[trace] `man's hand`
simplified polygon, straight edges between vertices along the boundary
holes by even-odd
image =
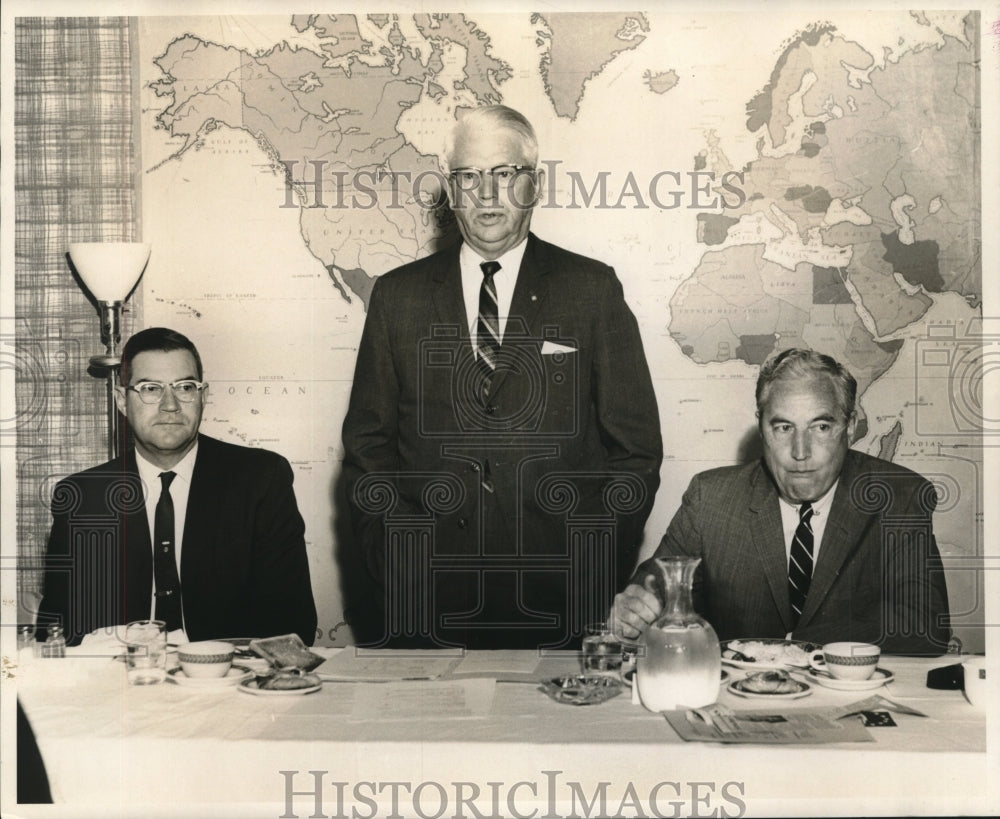
[[[637,584],[632,584],[615,597],[610,619],[612,632],[621,639],[633,640],[639,637],[658,616],[662,607],[656,595]]]

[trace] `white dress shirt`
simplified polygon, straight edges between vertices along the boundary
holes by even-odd
[[[479,297],[484,275],[480,266],[484,259],[465,242],[460,248],[460,262],[463,294],[470,336],[475,342],[479,309]],[[501,266],[500,270],[494,275],[493,279],[497,294],[500,338],[502,342],[512,301],[518,273],[526,247],[526,239],[497,259]]]
[[[178,576],[180,578],[181,556],[186,511],[198,446],[197,441],[190,451],[171,469],[165,470],[151,463],[136,450],[136,466],[144,488],[145,504],[151,545],[154,539],[155,511],[161,493],[162,485],[159,475],[166,471],[174,472],[175,476],[169,490],[174,508],[174,545]],[[150,618],[155,616],[155,574],[152,583],[151,609]]]

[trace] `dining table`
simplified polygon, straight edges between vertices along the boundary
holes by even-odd
[[[259,695],[235,686],[182,685],[174,673],[160,685],[130,685],[117,652],[84,644],[58,659],[27,658],[9,672],[46,768],[53,805],[19,805],[16,815],[130,817],[180,816],[315,817],[500,817],[656,816],[970,815],[997,811],[997,746],[989,737],[987,715],[969,704],[961,691],[927,688],[927,671],[957,663],[958,657],[923,658],[883,656],[879,665],[892,675],[889,683],[873,691],[840,691],[812,683],[807,696],[776,701],[736,696],[728,685],[747,671],[729,666],[716,703],[734,713],[780,721],[798,709],[841,708],[875,696],[883,698],[868,710],[884,715],[850,741],[729,742],[684,740],[664,715],[647,711],[626,684],[608,701],[580,706],[558,702],[543,691],[543,681],[580,674],[580,659],[576,652],[465,652],[440,676],[440,657],[411,652],[408,667],[428,670],[406,679],[330,679],[308,694]],[[348,647],[314,649],[323,657],[379,655]]]

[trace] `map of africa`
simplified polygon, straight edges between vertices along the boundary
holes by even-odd
[[[292,15],[285,17],[141,17],[144,237],[155,249],[142,284],[144,323],[173,325],[201,347],[212,391],[203,429],[218,437],[277,450],[292,460],[307,535],[324,639],[349,640],[337,573],[346,523],[337,505],[341,428],[369,294],[375,277],[456,239],[454,220],[440,201],[440,159],[447,134],[463,108],[502,102],[521,110],[537,127],[547,184],[532,225],[540,236],[614,265],[641,328],[657,391],[666,450],[661,491],[647,530],[646,550],[653,549],[693,472],[753,456],[753,387],[758,365],[775,349],[806,345],[847,363],[858,379],[862,421],[855,446],[919,470],[936,481],[941,502],[936,528],[945,557],[978,555],[981,546],[983,395],[977,367],[983,356],[978,42],[979,14],[951,12],[843,12],[830,21],[799,13],[765,19],[748,14],[607,13]]]

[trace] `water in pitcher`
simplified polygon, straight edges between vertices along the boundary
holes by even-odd
[[[660,615],[646,630],[643,636],[643,652],[637,663],[636,679],[638,692],[643,705],[651,711],[659,712],[684,706],[694,708],[710,705],[716,701],[721,677],[721,658],[719,641],[713,627],[695,611],[692,605],[692,585],[699,558],[673,556],[653,560],[658,571],[652,575],[654,582],[646,587],[658,596],[663,605]]]
[[[685,626],[661,628],[654,625],[647,630],[645,637],[645,655],[639,659],[638,692],[643,705],[649,710],[658,712],[683,707],[702,707],[716,702],[721,676],[718,642],[712,627],[706,623],[691,623]]]

